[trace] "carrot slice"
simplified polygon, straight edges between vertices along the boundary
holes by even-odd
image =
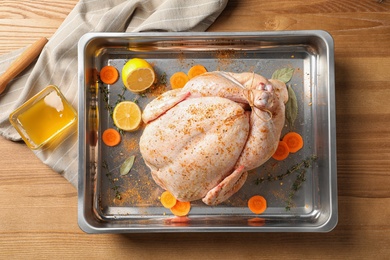
[[[186,216],[176,216],[165,220],[164,222],[167,224],[188,224],[190,222],[190,218],[189,218]]]
[[[254,218],[248,219],[248,225],[253,226],[258,226],[256,227],[264,226],[266,221],[265,219],[256,217]]]
[[[185,84],[189,81],[189,77],[183,72],[175,72],[170,78],[170,82],[172,89],[174,89],[183,88]]]
[[[208,71],[207,70],[203,65],[200,65],[198,64],[193,66],[189,69],[188,74],[189,79],[191,79]]]
[[[121,138],[120,133],[116,130],[112,128],[108,128],[103,132],[102,137],[103,142],[108,146],[115,146],[119,144],[121,140]]]
[[[286,142],[282,141],[279,141],[278,146],[275,152],[272,156],[275,160],[279,160],[279,161],[283,160],[287,158],[289,154],[289,148]]]
[[[181,216],[183,217],[176,216],[172,218],[169,221],[172,223],[187,223],[191,220],[186,216]]]
[[[298,151],[302,148],[304,144],[303,139],[301,135],[295,132],[289,132],[284,136],[282,140],[286,143],[289,148],[290,153],[294,153]]]
[[[248,200],[248,207],[252,212],[256,214],[260,214],[264,212],[265,211],[267,207],[267,203],[265,198],[264,197],[259,195],[255,195]]]
[[[185,216],[189,213],[191,206],[190,202],[187,202],[177,201],[175,205],[172,207],[170,209],[173,214],[180,217]]]
[[[169,209],[171,208],[175,205],[177,201],[173,194],[166,190],[161,194],[160,199],[161,202],[164,207]]]
[[[106,66],[102,68],[99,74],[100,78],[102,82],[107,84],[111,84],[115,83],[118,79],[119,78],[119,74],[116,68],[112,66]]]

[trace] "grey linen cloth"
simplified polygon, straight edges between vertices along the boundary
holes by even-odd
[[[215,20],[226,6],[228,0],[199,0],[195,1],[175,0],[80,0],[56,32],[49,40],[38,59],[14,80],[10,82],[7,88],[0,97],[0,134],[8,139],[16,141],[21,139],[19,135],[8,120],[9,114],[31,97],[50,84],[58,86],[66,98],[76,110],[78,103],[77,45],[81,36],[88,32],[134,32],[157,31],[205,31]],[[59,144],[34,151],[37,157],[54,170],[63,176],[73,185],[77,188],[78,164],[78,145],[77,134],[76,130]],[[0,56],[0,73],[4,72],[15,59],[25,50],[22,49]]]

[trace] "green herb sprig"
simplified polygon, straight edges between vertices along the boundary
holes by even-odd
[[[288,197],[286,201],[286,208],[285,206],[286,211],[290,211],[292,206],[293,206],[293,199],[296,193],[300,188],[305,181],[306,179],[306,171],[305,169],[301,169],[294,182],[289,193]]]
[[[160,84],[165,85],[167,84],[167,76],[166,72],[163,72],[160,77]]]
[[[105,109],[112,115],[114,107],[111,105],[110,104],[109,100],[110,92],[107,86],[103,85],[101,85],[99,89],[100,89],[100,92],[103,96],[103,100],[105,104]]]
[[[274,176],[273,175],[269,175],[266,177],[257,178],[255,181],[255,184],[258,185],[266,181],[270,182],[283,180],[285,177],[289,176],[294,173],[298,173],[294,182],[291,187],[288,197],[286,201],[286,211],[290,211],[293,204],[293,199],[300,188],[305,181],[306,179],[306,173],[307,169],[311,167],[313,162],[317,160],[317,156],[315,155],[311,155],[313,156],[310,156],[298,163],[289,168],[285,173]]]
[[[118,104],[126,99],[125,94],[127,90],[127,89],[124,85],[122,88],[122,92],[119,94],[117,94],[117,98],[114,104],[115,105],[110,105],[109,96],[110,96],[110,92],[107,86],[103,85],[100,86],[100,91],[103,96],[103,100],[105,104],[105,109],[108,111],[111,118],[112,120],[113,116],[114,108],[115,108],[117,104]],[[117,128],[117,130],[121,133],[119,134],[123,134],[125,132],[121,129]]]
[[[119,200],[123,199],[122,198],[121,194],[119,190],[120,187],[117,185],[113,177],[112,173],[109,169],[107,162],[104,159],[102,162],[102,168],[106,171],[105,175],[108,179],[112,187],[111,188],[115,193],[115,198]]]
[[[293,128],[295,121],[298,115],[298,104],[296,95],[291,85],[287,85],[288,96],[288,100],[286,104],[285,105],[285,116],[288,124],[291,130]]]
[[[116,96],[118,96],[118,97],[115,103],[115,106],[114,107],[118,104],[126,99],[125,94],[127,90],[127,89],[124,85],[122,88],[122,92]]]
[[[291,79],[294,73],[294,69],[292,68],[281,68],[283,69],[279,69],[274,72],[271,77],[272,79],[276,79],[281,81],[285,83],[289,82]]]
[[[293,128],[296,119],[298,114],[298,104],[296,95],[291,85],[287,85],[288,96],[288,100],[285,106],[285,116],[288,124],[290,128]],[[285,83],[285,84],[289,82],[292,78],[294,73],[294,69],[292,68],[283,68],[277,70],[273,73],[271,78],[279,80]]]

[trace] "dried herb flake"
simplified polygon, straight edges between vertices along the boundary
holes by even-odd
[[[279,80],[285,83],[289,82],[293,76],[294,70],[293,68],[284,68],[277,70],[273,73],[271,78]]]
[[[291,128],[293,127],[298,114],[298,104],[297,100],[296,95],[291,85],[289,85],[287,86],[288,94],[288,100],[285,106],[285,115],[287,122]]]
[[[127,175],[130,171],[134,164],[135,158],[135,156],[133,155],[131,156],[124,161],[120,167],[120,175]]]

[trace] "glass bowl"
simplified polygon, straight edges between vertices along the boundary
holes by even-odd
[[[68,102],[58,88],[53,85],[49,85],[10,114],[9,119],[12,125],[13,125],[29,148],[33,149],[37,149],[52,141],[67,130],[77,122],[77,114],[73,107]]]

